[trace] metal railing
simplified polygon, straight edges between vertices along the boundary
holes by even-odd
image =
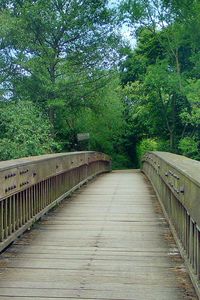
[[[105,172],[109,172],[111,168],[110,158],[105,154],[94,152],[76,152],[72,153],[67,153],[46,155],[26,158],[8,161],[0,162],[0,252],[18,237],[43,215],[68,195],[87,181],[96,175]]]
[[[164,212],[170,224],[173,233],[182,255],[185,261],[195,288],[200,299],[200,162],[181,156],[170,153],[162,152],[150,152],[145,154],[142,161],[142,169],[151,182],[157,194],[162,206]]]

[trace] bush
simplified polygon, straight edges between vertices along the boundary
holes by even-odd
[[[110,156],[112,156],[112,168],[113,170],[122,169],[126,169],[131,167],[131,163],[129,158],[128,158],[126,154],[118,154],[114,153]]]
[[[199,141],[194,137],[185,137],[180,140],[178,147],[181,153],[181,154],[194,159],[200,159],[199,148]]]
[[[136,147],[136,149],[137,161],[139,165],[141,164],[141,160],[145,153],[149,151],[169,151],[169,143],[166,141],[154,139],[147,138],[142,140],[141,140]]]
[[[31,102],[25,101],[20,101],[16,103],[10,102],[6,103],[2,103],[0,109],[0,160],[5,160],[18,158],[28,156],[45,154],[46,153],[50,153],[58,149],[58,145],[55,142],[52,136],[52,129],[48,117],[41,113],[39,109]]]

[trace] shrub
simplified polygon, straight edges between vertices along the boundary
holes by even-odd
[[[41,113],[39,109],[32,102],[26,101],[21,101],[17,102],[10,102],[1,104],[0,111],[0,160],[14,159],[16,158],[35,155],[39,155],[52,152],[58,149],[58,146],[55,142],[52,136],[52,129],[48,117]]]
[[[194,159],[200,159],[199,148],[199,141],[194,137],[185,137],[180,140],[178,147],[181,153],[181,154]]]
[[[167,141],[159,140],[151,138],[146,138],[142,140],[141,140],[136,147],[136,150],[137,160],[140,166],[141,163],[141,160],[144,154],[149,151],[169,151],[169,145]]]
[[[126,154],[118,154],[114,153],[110,156],[112,156],[112,168],[113,170],[120,169],[126,169],[131,167],[131,163],[129,158],[128,158]]]

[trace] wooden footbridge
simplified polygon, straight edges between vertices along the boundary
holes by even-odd
[[[200,267],[200,163],[187,158],[167,153],[152,152],[146,154],[143,160],[142,170],[111,171],[110,157],[100,153],[90,152],[80,152],[36,157],[10,161],[0,163],[0,284],[0,300],[42,300],[75,299],[84,300],[193,300],[199,298]]]

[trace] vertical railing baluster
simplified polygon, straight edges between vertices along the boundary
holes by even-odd
[[[4,205],[5,203],[4,208],[4,238],[6,239],[8,236],[8,198],[4,200]]]
[[[8,236],[11,235],[12,231],[12,197],[9,197],[8,200],[8,208],[7,206],[8,212]]]
[[[200,279],[200,231],[198,227],[197,228],[197,277],[199,281]]]
[[[4,200],[1,200],[0,203],[0,242],[3,241],[4,237]]]
[[[52,206],[56,204],[56,200],[64,198],[65,194],[84,180],[102,171],[106,171],[110,161],[103,162],[94,159],[94,154],[82,153],[84,154],[73,154],[72,156],[66,155],[66,163],[62,158],[61,162],[58,154],[58,164],[55,159],[55,154],[53,157],[53,162],[55,161],[55,174],[51,173],[54,168],[53,163],[49,162],[48,157],[46,164],[44,163],[46,159],[41,163],[42,169],[40,169],[40,165],[41,157],[38,162],[34,157],[34,162],[30,162],[25,161],[23,166],[22,158],[17,166],[13,164],[15,170],[11,172],[10,164],[8,164],[9,169],[8,173],[3,167],[3,172],[5,172],[2,177],[5,181],[5,185],[8,184],[3,191],[3,196],[0,200],[0,251],[2,250],[6,241],[12,242],[23,231],[30,227],[33,221],[41,217],[44,212]],[[65,163],[69,168],[64,169]],[[44,178],[42,178],[42,174],[45,174]],[[63,169],[63,173],[59,171]]]

